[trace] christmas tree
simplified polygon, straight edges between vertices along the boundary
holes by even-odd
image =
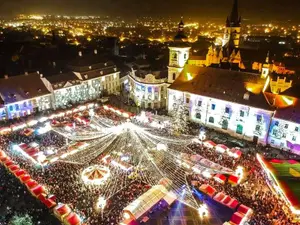
[[[9,225],[33,225],[32,218],[27,214],[21,216],[17,215],[13,216],[14,217],[10,220]]]
[[[179,134],[184,133],[187,131],[187,127],[188,119],[185,107],[183,101],[178,101],[178,102],[174,104],[172,115],[173,116],[172,131],[175,133]]]

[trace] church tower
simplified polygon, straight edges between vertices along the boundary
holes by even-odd
[[[228,45],[233,45],[231,46],[227,46],[232,49],[239,48],[240,41],[241,23],[241,17],[239,16],[238,9],[238,0],[234,0],[234,1],[231,13],[229,17],[227,17],[225,31],[223,39],[223,46]]]
[[[270,64],[269,60],[270,62],[269,56],[269,52],[268,50],[267,56],[265,61],[266,62],[262,64],[261,77],[263,78],[267,78],[267,77],[270,73]]]
[[[174,38],[174,42],[169,48],[169,56],[168,77],[168,83],[173,83],[174,81],[179,75],[183,69],[184,66],[189,57],[189,52],[190,48],[188,44],[186,43],[187,39],[187,38],[184,33],[184,24],[182,20],[181,20],[178,26],[178,31],[175,37]]]

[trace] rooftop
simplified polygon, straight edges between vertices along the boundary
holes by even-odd
[[[36,73],[32,73],[27,75],[22,75],[16,76],[0,79],[0,96],[6,105],[7,104],[12,103],[44,95],[49,94],[49,91],[48,91],[40,78],[40,74]]]
[[[221,69],[212,68],[208,67],[199,67],[191,65],[185,65],[184,69],[179,76],[175,81],[169,88],[172,89],[187,92],[194,94],[210,97],[223,100],[237,103],[263,109],[270,110],[271,106],[267,102],[262,92],[265,82],[259,75],[251,73]],[[249,100],[243,98],[246,92],[250,94]]]

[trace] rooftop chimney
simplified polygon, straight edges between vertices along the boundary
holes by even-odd
[[[98,52],[97,49],[94,49],[94,53],[96,56]]]
[[[37,70],[37,74],[40,74],[39,70],[38,72]]]
[[[53,64],[53,67],[56,67],[56,62],[51,63]]]
[[[40,78],[43,78],[43,74],[40,74]]]
[[[4,75],[4,78],[7,79],[8,79],[8,75]]]
[[[25,75],[28,75],[28,73],[29,72],[25,71]]]
[[[82,52],[80,51],[79,50],[78,54],[81,58],[82,56]]]

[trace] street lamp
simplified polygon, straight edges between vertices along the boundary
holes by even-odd
[[[204,140],[206,139],[206,134],[204,130],[200,130],[199,137],[199,138],[201,141],[202,143],[203,141]]]
[[[208,216],[208,212],[207,205],[203,204],[198,208],[198,213],[201,219],[203,219],[203,218]]]
[[[101,210],[101,216],[103,220],[103,211],[106,205],[106,199],[105,201],[104,197],[100,196],[97,203],[97,207]]]

